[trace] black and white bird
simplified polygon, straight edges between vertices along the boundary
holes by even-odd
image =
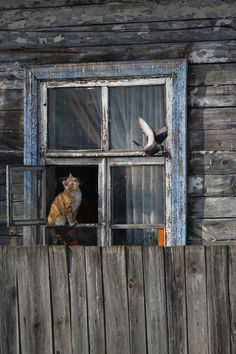
[[[140,127],[144,134],[147,136],[148,140],[147,144],[144,146],[137,142],[133,140],[134,143],[138,146],[142,148],[146,155],[152,156],[157,153],[159,152],[163,152],[164,148],[165,147],[161,144],[166,138],[168,134],[168,131],[167,126],[164,126],[156,132],[154,130],[143,118],[139,117],[138,116],[137,120]]]

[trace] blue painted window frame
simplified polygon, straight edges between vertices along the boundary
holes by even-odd
[[[124,78],[153,78],[170,77],[172,81],[172,130],[171,169],[171,236],[167,241],[167,246],[184,246],[186,243],[186,226],[187,214],[186,191],[187,187],[186,178],[186,172],[187,168],[186,159],[186,123],[187,101],[187,61],[183,59],[177,60],[145,61],[135,62],[93,63],[87,63],[41,66],[34,66],[30,67],[26,70],[25,91],[25,100],[24,107],[25,111],[24,122],[24,164],[37,166],[40,162],[39,135],[39,102],[39,98],[40,84],[46,81],[69,80]]]

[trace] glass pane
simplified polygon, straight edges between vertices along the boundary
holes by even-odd
[[[28,222],[37,223],[45,221],[44,219],[45,209],[43,197],[42,175],[43,171],[41,170],[30,170],[26,171],[20,170],[16,168],[14,170],[13,167],[10,171],[10,194],[9,198],[10,208],[10,221],[16,222]]]
[[[157,130],[165,124],[165,85],[154,85],[152,86],[113,87],[109,89],[110,126],[110,133],[111,137],[110,146],[111,149],[137,149],[137,147],[132,140],[135,140],[143,145],[147,143],[147,139],[143,134],[137,123],[137,117],[140,116],[155,129]]]
[[[158,244],[157,229],[126,229],[118,230],[118,229],[112,231],[113,237],[113,245],[140,245],[145,246],[156,245]]]
[[[130,167],[112,167],[112,224],[164,224],[165,216],[165,187],[164,166],[132,166]]]
[[[97,244],[97,229],[95,228],[73,228],[62,226],[64,227],[47,227],[46,230],[46,238],[47,242],[46,243],[50,245],[55,245],[78,246],[96,246]]]
[[[77,88],[64,88],[48,89],[48,96],[49,105],[48,112],[48,147],[52,150],[69,150],[92,149],[97,149],[101,147],[101,127],[102,115],[101,92],[101,88]]]

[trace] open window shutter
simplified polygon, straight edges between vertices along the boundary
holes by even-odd
[[[44,166],[7,166],[7,207],[8,213],[7,217],[9,226],[18,225],[31,225],[46,224],[46,171]]]

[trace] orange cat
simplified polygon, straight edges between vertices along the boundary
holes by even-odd
[[[77,211],[81,203],[82,199],[82,194],[79,186],[80,184],[78,179],[74,177],[70,174],[68,178],[64,182],[63,180],[64,191],[57,195],[53,201],[51,205],[50,211],[48,217],[48,225],[55,226],[62,226],[66,224],[67,220],[69,224],[71,226],[78,224],[76,217]]]

